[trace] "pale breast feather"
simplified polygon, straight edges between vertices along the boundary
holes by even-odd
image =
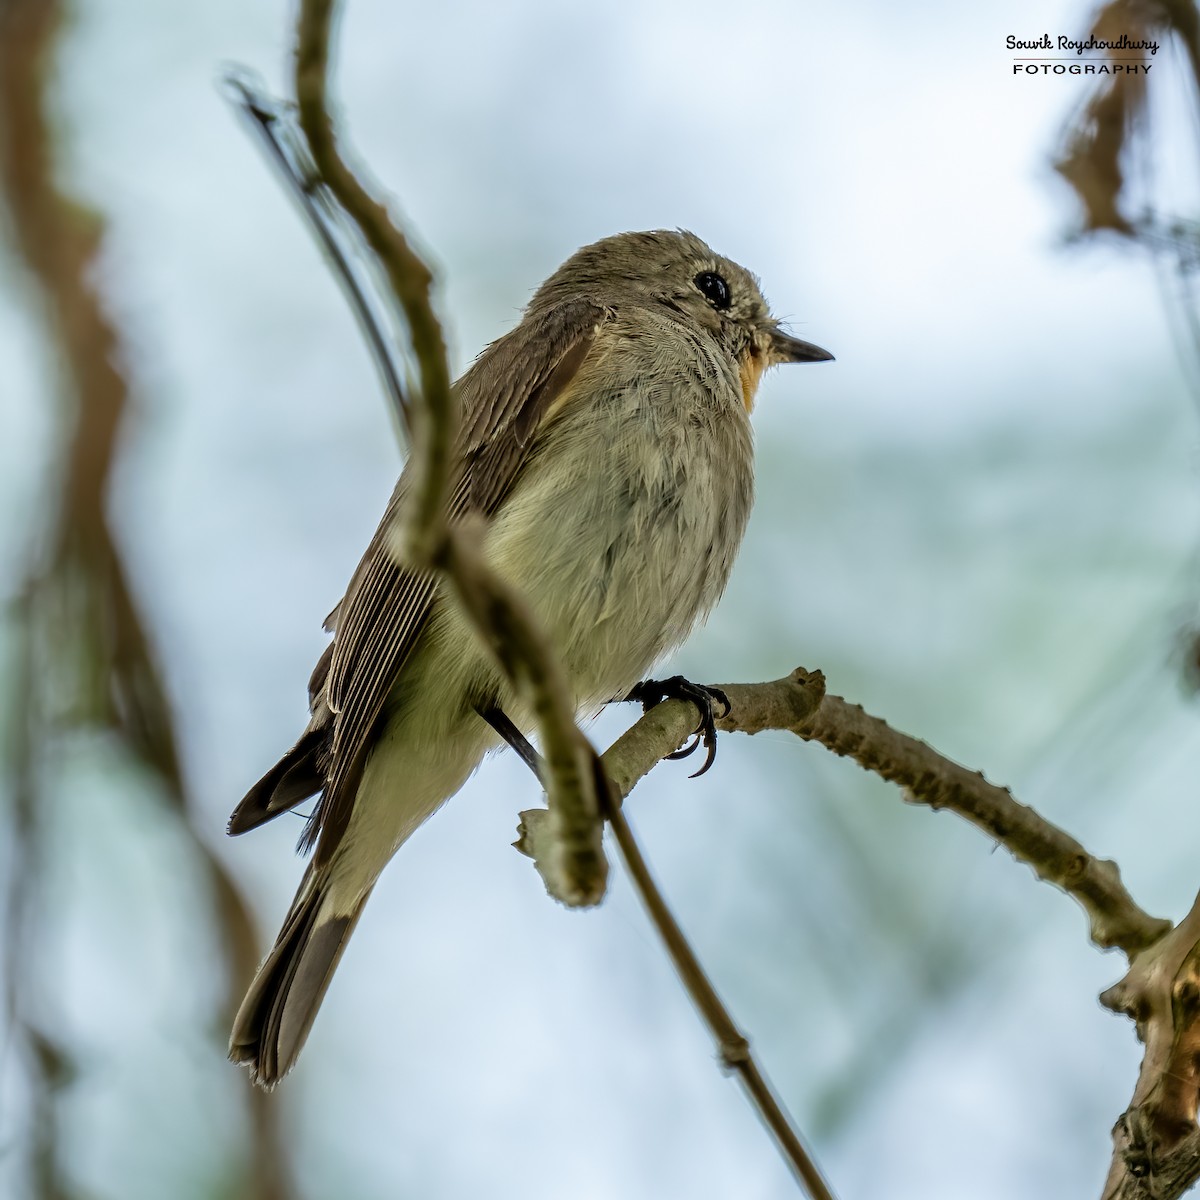
[[[336,632],[324,695],[333,716],[323,793],[301,843],[308,848],[317,843],[317,863],[327,862],[347,825],[364,764],[389,693],[402,678],[404,666],[422,632],[437,589],[433,576],[398,566],[388,547],[388,533],[405,498],[406,478],[402,474],[376,532],[335,615]],[[530,314],[512,331],[488,347],[456,385],[462,409],[458,478],[452,492],[451,520],[470,510],[492,515],[518,477],[538,428],[588,358],[597,329],[612,316],[609,309],[580,299]]]

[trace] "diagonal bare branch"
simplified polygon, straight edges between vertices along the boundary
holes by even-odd
[[[1172,924],[1143,912],[1124,887],[1116,863],[1093,856],[1074,838],[1013,797],[1011,792],[940,754],[926,743],[900,732],[841,697],[825,694],[823,674],[798,668],[788,677],[763,684],[719,684],[731,702],[731,713],[717,720],[718,728],[752,734],[769,730],[787,730],[808,741],[815,741],[905,789],[908,801],[956,813],[996,840],[1040,878],[1062,889],[1080,904],[1089,918],[1091,938],[1100,948],[1119,948],[1131,959],[1163,937]],[[687,701],[671,700],[647,712],[603,757],[606,769],[623,796],[657,762],[680,745],[696,723],[696,707]]]
[[[406,320],[421,384],[402,416],[408,428],[415,482],[396,545],[410,565],[437,569],[447,578],[481,637],[515,686],[530,698],[547,757],[546,787],[556,834],[556,850],[549,860],[553,894],[566,905],[593,905],[603,898],[607,875],[594,770],[597,755],[576,726],[565,674],[525,600],[492,571],[483,555],[480,530],[471,522],[448,523],[447,504],[459,416],[456,397],[451,389],[443,335],[431,301],[432,273],[391,219],[386,207],[359,179],[339,151],[328,106],[327,79],[334,0],[302,0],[298,27],[295,79],[300,118],[320,185],[326,186],[378,258]]]

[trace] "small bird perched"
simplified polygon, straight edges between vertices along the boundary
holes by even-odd
[[[621,698],[710,611],[725,588],[754,498],[750,411],[762,373],[773,364],[830,360],[828,352],[780,331],[752,275],[687,232],[655,231],[612,236],[578,250],[537,291],[516,328],[490,345],[455,385],[463,414],[451,492],[451,520],[476,512],[487,521],[484,548],[493,568],[521,590],[561,658],[579,711],[590,712]],[[432,575],[402,567],[389,551],[389,534],[406,493],[406,471],[342,600],[325,623],[335,636],[310,677],[310,722],[295,746],[252,788],[230,817],[229,833],[240,834],[321,793],[301,843],[314,852],[275,944],[254,979],[235,1019],[229,1057],[249,1068],[256,1083],[271,1088],[294,1064],[352,930],[381,871],[404,841],[467,780],[508,720],[519,731],[534,723],[465,617]]]

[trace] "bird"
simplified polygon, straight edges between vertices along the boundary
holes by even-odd
[[[725,588],[749,518],[755,491],[750,417],[762,374],[777,364],[831,361],[829,352],[784,331],[764,300],[757,278],[685,229],[619,233],[578,249],[537,289],[516,326],[486,347],[454,385],[463,418],[454,451],[449,520],[483,520],[483,548],[494,570],[521,591],[563,665],[578,713],[593,714],[612,701],[648,693],[643,679],[711,611]],[[272,1088],[294,1066],[346,945],[382,870],[416,829],[459,790],[508,727],[525,734],[535,723],[448,590],[435,576],[397,561],[390,538],[412,482],[406,467],[348,588],[324,625],[332,637],[308,682],[310,720],[295,745],[251,788],[230,817],[228,833],[240,835],[317,795],[300,847],[312,852],[294,900],[234,1019],[228,1053],[263,1088]]]

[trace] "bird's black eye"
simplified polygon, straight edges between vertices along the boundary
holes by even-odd
[[[721,310],[729,309],[731,302],[731,293],[727,281],[720,275],[714,272],[702,272],[695,277],[694,282],[700,291],[716,309]]]

